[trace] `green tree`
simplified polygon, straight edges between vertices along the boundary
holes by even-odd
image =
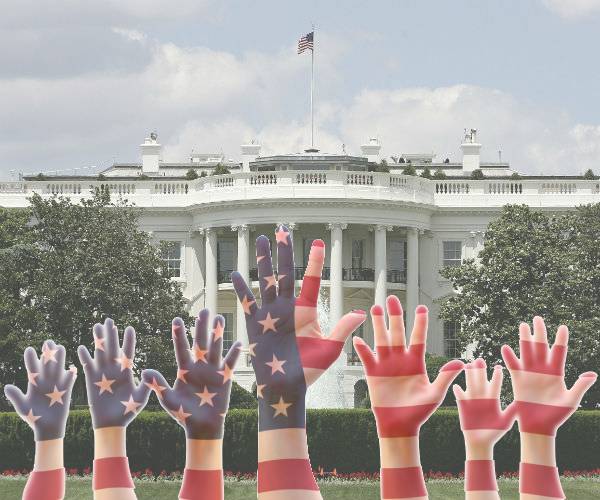
[[[433,177],[434,179],[443,180],[441,179],[446,179],[447,177],[446,173],[440,168],[439,168],[434,172]]]
[[[173,376],[175,372],[170,331],[171,318],[180,316],[189,323],[179,285],[171,280],[158,248],[150,242],[148,234],[138,229],[138,211],[123,201],[112,202],[107,192],[99,190],[89,199],[76,204],[63,197],[44,199],[35,194],[30,200],[31,208],[16,216],[0,218],[0,234],[15,234],[13,241],[4,237],[2,252],[14,259],[2,259],[0,270],[0,306],[3,310],[2,319],[0,377],[3,382],[22,382],[25,378],[22,366],[22,352],[25,345],[33,345],[39,350],[41,339],[50,338],[66,347],[68,363],[78,364],[76,350],[79,343],[92,347],[92,326],[108,317],[113,318],[121,331],[130,324],[138,331],[137,367],[153,366]],[[78,395],[82,393],[83,376],[80,378]]]
[[[229,168],[228,170],[226,166],[220,163],[215,166],[215,167],[212,173],[212,175],[221,175],[230,174]]]
[[[197,172],[195,169],[191,168],[186,172],[185,177],[188,180],[194,180],[198,178],[199,177]]]
[[[421,174],[421,177],[429,179],[433,178],[432,177],[431,170],[429,166],[426,166]]]
[[[589,180],[594,180],[598,178],[599,177],[595,175],[592,169],[589,169],[584,173],[583,178]]]
[[[562,215],[549,215],[524,206],[511,205],[504,208],[500,216],[488,225],[483,251],[479,253],[479,263],[468,259],[462,266],[442,269],[442,275],[451,280],[456,293],[442,302],[440,316],[446,320],[460,322],[459,347],[463,350],[470,348],[475,356],[482,356],[487,360],[488,366],[501,361],[500,349],[503,344],[509,344],[516,350],[518,346],[518,328],[521,321],[531,322],[533,315],[540,315],[545,318],[551,339],[559,324],[567,324],[571,331],[567,372],[568,383],[572,383],[579,374],[585,371],[598,369],[600,362],[600,250],[598,243],[600,236],[600,205],[579,207],[576,211]],[[584,406],[592,407],[600,403],[600,388],[594,386],[583,401]]]
[[[417,174],[415,167],[410,163],[407,163],[402,172],[403,176],[404,175],[416,176]]]
[[[521,179],[521,175],[517,172],[513,172],[510,177],[512,178],[510,179]]]
[[[485,178],[485,176],[482,170],[480,169],[476,169],[472,171],[470,177],[472,178],[470,179],[480,180]]]

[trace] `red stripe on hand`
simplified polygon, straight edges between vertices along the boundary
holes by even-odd
[[[302,490],[319,491],[308,459],[281,459],[279,460],[274,460],[259,462],[258,467],[258,493],[280,490]]]
[[[388,376],[392,377],[399,376],[406,376],[422,374],[426,373],[425,359],[424,354],[425,348],[425,344],[417,344],[409,347],[405,346],[376,346],[377,363],[370,363],[365,367],[369,376]],[[394,361],[385,362],[389,359]]]
[[[468,460],[465,464],[465,491],[498,491],[495,473],[494,460]]]
[[[509,423],[508,414],[502,414],[497,399],[473,399],[469,400],[457,400],[460,413],[461,428],[464,430],[489,429],[507,430]]]
[[[564,360],[566,357],[567,346],[556,345],[553,347],[552,356],[550,356],[550,352],[546,343],[522,340],[520,343],[520,356],[525,370],[550,375],[564,376]]]
[[[97,490],[109,488],[135,488],[131,476],[127,457],[108,457],[110,458],[95,459],[93,462],[93,490]]]
[[[398,407],[374,407],[373,410],[377,424],[378,434],[380,438],[393,437],[410,437],[418,435],[420,427],[435,410],[439,404],[433,403],[431,404],[417,405]]]
[[[524,463],[520,463],[520,484],[519,489],[520,493],[565,499],[565,496],[560,481],[559,473],[556,467]]]
[[[320,287],[321,277],[313,276],[307,276],[305,275],[303,279],[300,296],[296,300],[296,305],[299,306],[312,307],[316,307],[319,294]]]
[[[423,474],[421,467],[408,467],[404,468],[381,468],[381,491],[382,499],[423,497],[427,495]]]
[[[46,499],[59,500],[64,498],[65,492],[65,468],[44,471],[32,471],[25,487],[22,498],[24,500],[35,500]]]
[[[224,496],[223,474],[222,470],[205,470],[185,469],[182,484],[178,498],[189,500],[222,500]]]
[[[344,343],[339,341],[318,338],[306,337],[296,337],[296,340],[300,355],[303,368],[315,368],[325,370],[338,358],[342,350]]]
[[[551,436],[555,436],[557,428],[566,420],[573,411],[574,408],[519,401],[515,401],[514,404],[517,412],[520,432],[524,432]]]

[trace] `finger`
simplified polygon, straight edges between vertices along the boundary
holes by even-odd
[[[135,354],[136,336],[134,328],[131,326],[126,326],[123,336],[122,350],[124,356],[131,360],[133,360]]]
[[[24,415],[28,413],[28,410],[25,396],[19,388],[11,384],[7,384],[4,388],[4,392],[6,397],[11,403],[15,409],[20,415]]]
[[[514,400],[503,410],[501,414],[501,418],[505,428],[508,429],[512,426],[517,416],[517,412],[518,406]]]
[[[52,357],[48,356],[48,361],[42,364],[42,370],[44,378],[48,378],[50,380],[57,380],[60,373],[64,370],[66,353],[63,346],[55,344],[55,342],[51,340],[47,340],[44,344],[44,349],[48,350],[48,352],[53,352]]]
[[[413,329],[411,334],[410,343],[410,347],[417,345],[423,345],[426,343],[428,324],[428,308],[423,305],[419,305],[415,311],[415,316]]]
[[[168,401],[172,399],[171,395],[173,391],[161,373],[156,370],[150,369],[146,369],[142,371],[142,379],[144,384],[148,389],[154,391],[158,398],[162,403],[162,400]],[[168,406],[172,408],[175,406],[175,401],[170,401],[171,405]]]
[[[437,377],[432,384],[432,385],[442,400],[444,393],[445,395],[450,385],[461,372],[464,368],[463,362],[459,360],[452,360],[442,366]]]
[[[293,245],[290,233],[287,227],[282,225],[276,231],[278,267],[278,290],[280,295],[290,298],[294,296],[295,275],[294,270],[294,262]]]
[[[592,386],[596,382],[597,378],[597,373],[593,372],[585,372],[579,376],[578,380],[574,383],[572,387],[569,391],[570,399],[571,403],[574,408],[578,407],[581,401],[585,394]]]
[[[78,371],[76,366],[72,365],[70,365],[68,371],[67,370],[66,385],[66,391],[67,389],[69,396],[76,380]]]
[[[529,324],[522,322],[519,326],[519,337],[521,341],[533,341],[533,336],[532,338],[531,330]]]
[[[262,303],[263,304],[269,303],[274,301],[276,297],[276,281],[273,270],[270,243],[267,237],[261,234],[256,241],[256,249],[259,285]]]
[[[490,381],[489,390],[490,398],[498,398],[500,397],[503,380],[503,368],[499,365],[495,365],[493,373]]]
[[[119,346],[119,342],[118,331],[116,326],[111,318],[106,318],[104,324],[104,329],[105,349],[106,355],[111,361],[118,356]]]
[[[222,357],[223,345],[223,338],[225,323],[225,318],[221,315],[216,315],[213,321],[213,325],[211,339],[209,347],[208,359],[210,363],[216,366],[220,366]]]
[[[396,346],[404,346],[406,343],[405,334],[405,330],[403,314],[401,303],[398,297],[394,295],[390,295],[387,299],[386,304],[389,322],[389,328],[391,340],[391,345]]]
[[[143,410],[147,404],[151,392],[151,388],[142,380],[134,389],[132,394],[134,401],[141,404],[135,412],[139,412]]]
[[[330,335],[330,339],[344,343],[349,336],[366,320],[366,312],[361,310],[355,310],[343,316],[340,320],[334,327]]]
[[[233,369],[238,361],[242,346],[241,342],[237,341],[233,343],[233,344],[227,353],[224,359],[224,364],[226,364],[229,368]]]
[[[33,347],[27,347],[24,352],[24,363],[28,373],[38,373],[39,375],[40,369],[40,364],[39,359],[35,350]]]
[[[200,311],[195,321],[194,332],[194,343],[202,349],[206,349],[208,345],[208,322],[210,314],[209,310],[205,308]]]
[[[316,307],[319,295],[322,272],[325,256],[325,245],[322,240],[317,239],[313,241],[310,251],[308,263],[303,278],[299,297],[296,303],[301,306]]]
[[[484,395],[487,378],[485,367],[485,362],[482,358],[478,358],[465,366],[466,387],[470,397],[473,398],[480,398]]]
[[[552,367],[564,369],[568,350],[569,333],[568,326],[562,325],[558,328],[554,343],[550,351],[550,364]]]
[[[548,344],[547,330],[543,318],[539,316],[534,316],[533,321],[534,341],[543,343]]]
[[[375,347],[376,351],[378,347],[388,347],[390,344],[390,340],[385,321],[384,311],[382,306],[377,304],[371,307],[371,314],[372,324],[374,332]]]
[[[358,355],[360,360],[364,367],[367,374],[375,367],[376,363],[375,355],[369,346],[365,342],[362,338],[358,337],[353,337],[353,344],[354,348]]]
[[[93,328],[94,348],[94,359],[102,360],[106,359],[106,348],[105,346],[106,342],[103,325],[99,323],[96,323]]]
[[[248,286],[246,282],[239,272],[234,271],[231,276],[232,282],[238,298],[244,310],[246,319],[254,315],[258,308],[256,304],[256,300],[254,295]]]
[[[177,317],[172,320],[172,336],[177,364],[180,367],[188,366],[190,364],[191,360],[190,348],[184,323],[182,319]]]
[[[521,363],[519,359],[516,355],[511,347],[507,345],[503,345],[501,348],[501,354],[505,364],[510,371],[517,370],[521,370]]]
[[[87,370],[92,368],[93,361],[91,356],[86,346],[80,345],[77,350],[79,360],[82,366],[87,374]]]
[[[463,400],[468,399],[468,397],[464,390],[458,384],[454,384],[452,387],[456,400]]]

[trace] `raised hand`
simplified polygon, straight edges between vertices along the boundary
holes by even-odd
[[[539,495],[550,498],[565,498],[560,483],[555,456],[555,442],[556,431],[578,407],[584,395],[597,379],[597,374],[593,372],[582,373],[570,390],[566,386],[564,378],[569,333],[567,327],[563,325],[558,328],[553,346],[550,348],[545,324],[541,317],[533,317],[533,336],[528,324],[522,323],[519,330],[520,338],[520,359],[508,345],[502,346],[502,356],[510,372],[521,439],[520,491],[524,495]]]
[[[20,417],[33,429],[36,445],[36,452],[34,468],[28,480],[23,496],[25,500],[63,499],[64,495],[65,477],[63,463],[63,441],[69,410],[71,394],[77,372],[75,367],[65,370],[65,350],[63,346],[57,345],[51,340],[47,340],[42,347],[42,353],[40,359],[32,347],[26,349],[24,355],[25,366],[27,370],[28,380],[27,392],[23,394],[15,385],[5,385],[5,394],[15,408]]]
[[[79,346],[78,354],[85,373],[87,394],[95,437],[95,452],[93,486],[96,495],[101,495],[103,499],[114,498],[122,499],[135,498],[126,452],[125,430],[128,425],[146,405],[149,397],[150,389],[143,383],[136,384],[133,375],[133,363],[135,351],[135,330],[129,326],[124,330],[122,348],[119,343],[118,331],[112,319],[106,319],[104,325],[96,324],[93,329],[94,345],[94,359],[85,346]]]
[[[307,386],[314,382],[340,355],[346,338],[366,319],[364,311],[354,311],[344,316],[327,337],[323,336],[318,320],[317,302],[325,256],[324,244],[320,239],[313,242],[299,297],[295,296],[294,258],[292,240],[286,227],[281,225],[276,232],[278,263],[278,275],[274,274],[269,241],[264,235],[256,240],[257,261],[261,301],[260,308],[252,292],[239,273],[232,273],[232,282],[245,312],[250,354],[255,373],[259,400],[259,494],[270,492],[270,498],[278,498],[277,490],[304,490],[305,498],[321,498],[310,468],[305,433],[305,396]],[[282,455],[281,442],[287,442],[289,449]],[[266,433],[275,429],[282,432]]]
[[[480,500],[499,499],[493,456],[493,450],[495,443],[513,426],[515,415],[515,407],[512,403],[505,411],[501,409],[500,396],[503,378],[502,366],[496,365],[489,383],[487,377],[486,364],[484,360],[480,358],[465,366],[466,372],[466,391],[458,385],[454,385],[453,390],[458,404],[460,423],[465,440],[466,457],[465,472],[465,490],[467,499],[476,499]]]
[[[389,331],[386,325],[383,308],[375,304],[371,309],[375,343],[375,354],[359,336],[352,340],[365,369],[371,402],[376,421],[380,444],[382,470],[381,475],[382,498],[402,498],[406,497],[423,498],[427,497],[418,450],[418,435],[421,426],[442,402],[449,386],[463,368],[463,362],[456,360],[446,363],[435,380],[430,382],[426,371],[425,352],[428,318],[428,309],[422,305],[417,308],[409,347],[406,343],[402,306],[397,296],[389,296],[386,303],[389,320]]]
[[[179,499],[191,499],[219,500],[223,498],[222,449],[222,440],[224,428],[224,420],[228,409],[234,368],[240,353],[241,343],[235,342],[222,360],[223,335],[225,324],[224,316],[218,315],[214,318],[212,331],[209,336],[207,329],[209,310],[205,309],[200,312],[195,324],[193,348],[190,347],[183,321],[179,318],[174,319],[172,325],[172,333],[178,370],[177,377],[173,387],[168,384],[161,373],[155,370],[144,370],[142,376],[146,385],[155,392],[162,406],[184,429],[187,439],[186,466]]]

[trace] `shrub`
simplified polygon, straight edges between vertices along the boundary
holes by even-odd
[[[230,174],[230,171],[225,166],[220,163],[216,165],[212,173],[212,175],[221,175]]]
[[[440,168],[438,169],[437,169],[433,175],[433,178],[436,179],[446,179],[447,176],[445,172]]]
[[[321,466],[330,471],[335,468],[341,473],[364,471],[375,472],[379,470],[379,452],[375,422],[371,410],[309,410],[307,416],[308,439],[312,468]],[[167,413],[144,410],[128,428],[128,455],[132,472],[149,468],[156,472],[182,470],[185,464],[185,433]],[[424,471],[433,471],[457,473],[464,469],[464,441],[460,429],[457,409],[439,409],[422,428],[420,439],[421,459]],[[557,457],[560,470],[592,470],[600,467],[600,455],[597,451],[600,446],[600,410],[580,410],[557,433]],[[257,467],[257,410],[230,410],[226,418],[224,441],[224,469],[237,472],[255,472]],[[33,436],[27,425],[14,413],[0,413],[0,470],[13,469],[30,469],[33,463],[34,449]],[[88,410],[72,411],[67,424],[65,443],[65,468],[83,469],[92,465],[93,455],[93,431]],[[518,470],[519,458],[519,435],[516,426],[495,446],[496,473],[501,473]]]
[[[426,166],[421,174],[421,177],[425,178],[430,179],[432,178],[431,169],[427,166]]]
[[[514,172],[511,174],[511,178],[514,179],[520,179],[522,178],[520,174],[518,172]]]
[[[253,395],[252,393],[246,390],[237,383],[238,382],[233,381],[232,385],[229,409],[256,409],[258,405],[258,401]]]
[[[405,166],[401,174],[405,175],[416,176],[417,174],[415,167],[412,164],[408,163],[406,167]]]
[[[190,168],[187,172],[186,171],[185,178],[188,180],[194,180],[198,178],[198,174],[195,169]]]
[[[592,169],[589,169],[584,173],[583,178],[589,180],[595,180],[599,177],[595,175]]]
[[[481,169],[476,169],[472,171],[470,177],[472,178],[470,179],[480,180],[485,178],[485,176],[482,171]]]

